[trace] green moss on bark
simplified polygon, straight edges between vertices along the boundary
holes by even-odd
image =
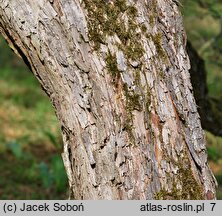
[[[114,78],[118,78],[120,75],[120,71],[118,70],[116,56],[112,55],[111,52],[108,52],[107,56],[106,57],[106,63],[108,71],[112,76]]]
[[[161,33],[157,33],[157,34],[152,36],[152,39],[155,45],[158,56],[165,61],[167,60],[167,57],[165,52],[162,47],[162,37]]]
[[[130,90],[129,91],[127,84],[124,84],[123,87],[124,93],[125,91],[126,102],[126,106],[127,110],[131,113],[134,109],[135,110],[141,111],[142,109],[142,105],[141,98],[140,94],[136,93],[134,92],[136,91]]]
[[[126,110],[125,127],[127,131],[132,132],[133,110],[142,111],[144,107],[150,103],[146,101],[147,97],[145,96],[142,97],[141,91],[140,75],[143,64],[143,56],[145,53],[142,40],[148,35],[146,24],[139,24],[137,18],[138,12],[136,7],[125,0],[112,1],[98,0],[83,0],[87,14],[87,20],[89,32],[89,39],[94,45],[94,51],[100,51],[101,44],[107,45],[108,37],[117,36],[118,38],[113,46],[117,48],[123,52],[124,57],[126,60],[127,69],[134,74],[134,90],[130,89],[126,83],[122,85],[126,103]],[[117,58],[115,52],[108,51],[105,61],[106,61],[107,70],[113,79],[113,83],[115,86],[120,83],[119,80],[122,72],[118,70]],[[160,35],[152,36],[150,36],[149,40],[153,39],[158,53],[159,54],[164,57],[164,52],[162,48]],[[154,7],[150,15],[155,16],[155,11],[157,7],[156,0],[153,0]],[[139,66],[132,66],[132,62]]]
[[[149,22],[151,27],[154,27],[157,14],[158,14],[157,4],[157,0],[151,0],[149,4],[150,5],[149,10],[149,15],[148,13],[149,18]]]
[[[144,54],[144,50],[141,41],[140,43],[141,37],[141,31],[144,32],[146,27],[144,25],[140,28],[136,22],[136,17],[138,13],[136,7],[131,5],[127,5],[126,0],[119,0],[112,3],[102,0],[84,0],[85,6],[87,10],[88,14],[87,15],[88,21],[89,37],[91,41],[93,41],[95,50],[99,50],[101,44],[105,44],[107,37],[112,36],[116,34],[121,42],[118,46],[123,52],[127,59],[137,60],[141,58]],[[123,16],[126,12],[127,14],[128,21],[123,20]]]
[[[165,200],[169,199],[180,200],[197,200],[204,199],[203,195],[203,191],[201,186],[199,182],[195,179],[194,175],[193,175],[189,159],[186,157],[187,152],[185,152],[185,156],[184,158],[180,158],[179,162],[175,163],[176,165],[179,169],[177,173],[177,175],[173,181],[172,187],[170,191],[168,191],[164,188],[159,191],[159,192],[155,194],[155,199]],[[178,184],[181,185],[181,189],[177,187]]]

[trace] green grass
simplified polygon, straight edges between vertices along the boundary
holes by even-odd
[[[0,135],[0,199],[67,199],[67,178],[61,157],[62,147],[62,142],[60,128],[51,104],[48,98],[41,88],[33,74],[29,71],[19,59],[14,55],[0,38],[0,47],[4,55],[0,55],[0,62],[2,63],[0,69],[0,127],[1,125]]]
[[[32,74],[24,68],[14,69],[8,67],[0,70],[0,122],[1,126],[0,135],[0,170],[1,174],[0,181],[0,199],[62,199],[66,198],[67,180],[60,154],[62,150],[62,142],[58,123],[55,115],[49,100],[44,93]]]
[[[218,182],[217,195],[217,199],[222,199],[222,137],[219,137],[215,136],[209,132],[206,131],[207,146],[208,154],[208,159],[210,163],[210,167],[211,167]]]
[[[32,74],[29,72],[24,70],[15,70],[8,68],[4,69],[1,69],[0,74],[1,74],[0,81],[0,122],[2,122],[2,129],[0,133],[1,140],[7,141],[14,140],[19,140],[21,144],[38,143],[42,142],[44,140],[49,147],[51,145],[55,143],[50,144],[49,133],[56,138],[62,147],[62,144],[59,127],[54,111],[48,98],[42,90]],[[2,143],[0,149],[5,145]]]
[[[64,169],[62,165],[61,157],[54,153],[47,156],[46,155],[44,160],[34,156],[29,152],[22,152],[22,156],[18,157],[10,151],[5,152],[0,154],[1,160],[0,173],[1,171],[0,182],[0,199],[66,199],[67,197],[66,190],[67,186],[67,182],[66,175]]]

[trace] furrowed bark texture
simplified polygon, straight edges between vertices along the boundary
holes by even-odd
[[[117,1],[87,0],[40,0],[36,1],[28,0],[0,0],[0,26],[2,33],[10,45],[22,56],[42,85],[52,102],[61,125],[64,141],[64,147],[63,158],[69,180],[71,194],[70,198],[81,199],[215,199],[215,181],[207,163],[207,156],[204,137],[192,92],[190,81],[188,56],[185,50],[186,40],[181,15],[174,0],[121,0]]]

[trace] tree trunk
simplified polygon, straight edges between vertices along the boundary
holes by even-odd
[[[61,125],[64,144],[63,158],[69,181],[70,191],[70,198],[75,199],[215,199],[215,180],[208,166],[205,139],[193,95],[189,72],[189,60],[185,50],[186,39],[181,16],[175,1],[169,0],[42,0],[35,1],[28,0],[0,0],[0,26],[2,33],[8,42],[28,64],[52,102]]]

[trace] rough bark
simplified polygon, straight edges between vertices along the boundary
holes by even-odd
[[[205,140],[193,95],[189,72],[189,60],[185,50],[186,40],[181,15],[174,0],[121,0],[117,1],[87,0],[40,0],[36,1],[28,0],[0,0],[0,28],[5,38],[23,58],[30,67],[53,103],[62,128],[64,144],[63,158],[69,180],[71,194],[69,198],[80,199],[209,199],[215,198],[215,180],[208,166]]]

